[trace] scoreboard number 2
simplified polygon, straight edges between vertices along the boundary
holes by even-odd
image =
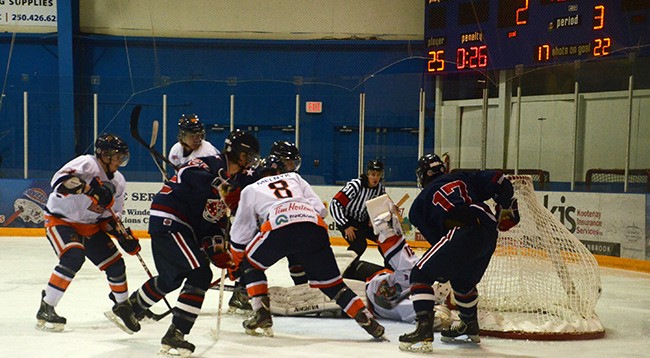
[[[429,56],[429,60],[427,66],[428,72],[435,72],[444,71],[445,67],[445,50],[439,50],[435,51],[428,51]]]

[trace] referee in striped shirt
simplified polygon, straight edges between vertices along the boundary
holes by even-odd
[[[383,177],[383,163],[378,160],[371,160],[366,167],[366,173],[361,174],[359,178],[353,179],[346,184],[332,199],[329,206],[331,214],[335,221],[337,228],[349,244],[348,250],[354,251],[360,257],[365,251],[367,247],[367,239],[377,243],[378,237],[374,233],[369,218],[366,207],[366,201],[385,194],[385,188],[381,181]]]

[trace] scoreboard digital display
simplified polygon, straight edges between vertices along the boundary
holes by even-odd
[[[650,0],[425,0],[425,27],[424,32],[428,57],[426,73],[439,74],[465,71],[511,69],[519,65],[526,67],[539,66],[608,57],[628,56],[631,52],[637,55],[650,55]]]

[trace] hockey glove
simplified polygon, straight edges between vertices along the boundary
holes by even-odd
[[[241,277],[242,275],[242,273],[239,267],[234,267],[236,268],[228,268],[227,271],[228,277],[231,281],[235,281]]]
[[[225,240],[222,235],[216,235],[212,236],[207,236],[202,239],[201,243],[203,251],[211,262],[216,266],[223,269],[228,268],[234,267],[234,263],[229,253],[226,249],[226,245]]]
[[[518,204],[517,199],[513,198],[512,197],[509,207],[507,208],[497,205],[497,211],[498,221],[497,223],[499,231],[507,231],[511,228],[517,225],[520,221],[520,216],[518,210]]]
[[[90,183],[90,188],[86,194],[90,197],[93,203],[107,209],[111,207],[114,203],[114,198],[115,188],[112,183],[108,182],[104,182],[100,181],[96,176]]]
[[[131,255],[136,255],[140,251],[141,247],[139,243],[139,239],[133,234],[130,228],[125,228],[122,230],[119,223],[117,223],[115,219],[111,218],[105,222],[104,230],[109,234],[117,239],[118,243],[122,249],[126,252]]]
[[[62,181],[60,185],[56,187],[57,192],[64,194],[81,194],[85,191],[86,185],[85,180],[75,176],[71,176],[66,179]]]
[[[139,253],[141,249],[140,245],[139,240],[132,232],[130,228],[126,228],[127,235],[122,235],[118,236],[118,242],[122,249],[130,255],[135,255]]]
[[[233,185],[227,182],[223,182],[216,187],[218,191],[220,196],[229,209],[233,212],[237,209],[238,204],[240,197],[241,192],[241,188]]]
[[[233,267],[228,269],[228,274],[230,279],[234,281],[236,279],[242,275],[241,270],[239,270],[240,265],[245,256],[245,252],[236,250],[233,246],[230,246],[229,251],[234,264]]]
[[[400,236],[403,234],[402,230],[402,226],[397,215],[394,215],[390,212],[386,212],[374,218],[372,222],[373,228],[374,233],[379,236],[379,241],[382,242],[386,239],[390,237],[396,236]]]

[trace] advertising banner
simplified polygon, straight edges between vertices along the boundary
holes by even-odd
[[[43,228],[44,220],[43,210],[47,201],[48,196],[51,191],[49,181],[44,180],[3,179],[0,191],[0,227],[31,228]]]
[[[0,25],[25,26],[57,27],[57,0],[0,0]]]
[[[632,194],[553,192],[536,192],[537,199],[552,213],[594,254],[645,260],[650,260],[650,239],[648,232],[650,206],[646,195]],[[0,188],[0,227],[17,228],[43,228],[43,212],[50,190],[48,180],[39,180],[3,179]],[[125,207],[122,216],[124,223],[133,230],[146,232],[148,227],[149,211],[153,197],[161,188],[162,183],[136,182],[127,182]],[[407,193],[409,197],[402,206],[404,221],[403,228],[407,240],[419,240],[423,239],[409,222],[408,211],[419,190],[415,188],[388,188],[387,191],[395,203]],[[328,206],[331,199],[343,186],[313,186],[316,192]],[[331,216],[325,219],[331,237],[342,237]]]
[[[646,195],[622,194],[557,192],[536,192],[539,201],[557,217],[577,238],[583,242],[592,253],[601,255],[622,257],[646,260]]]

